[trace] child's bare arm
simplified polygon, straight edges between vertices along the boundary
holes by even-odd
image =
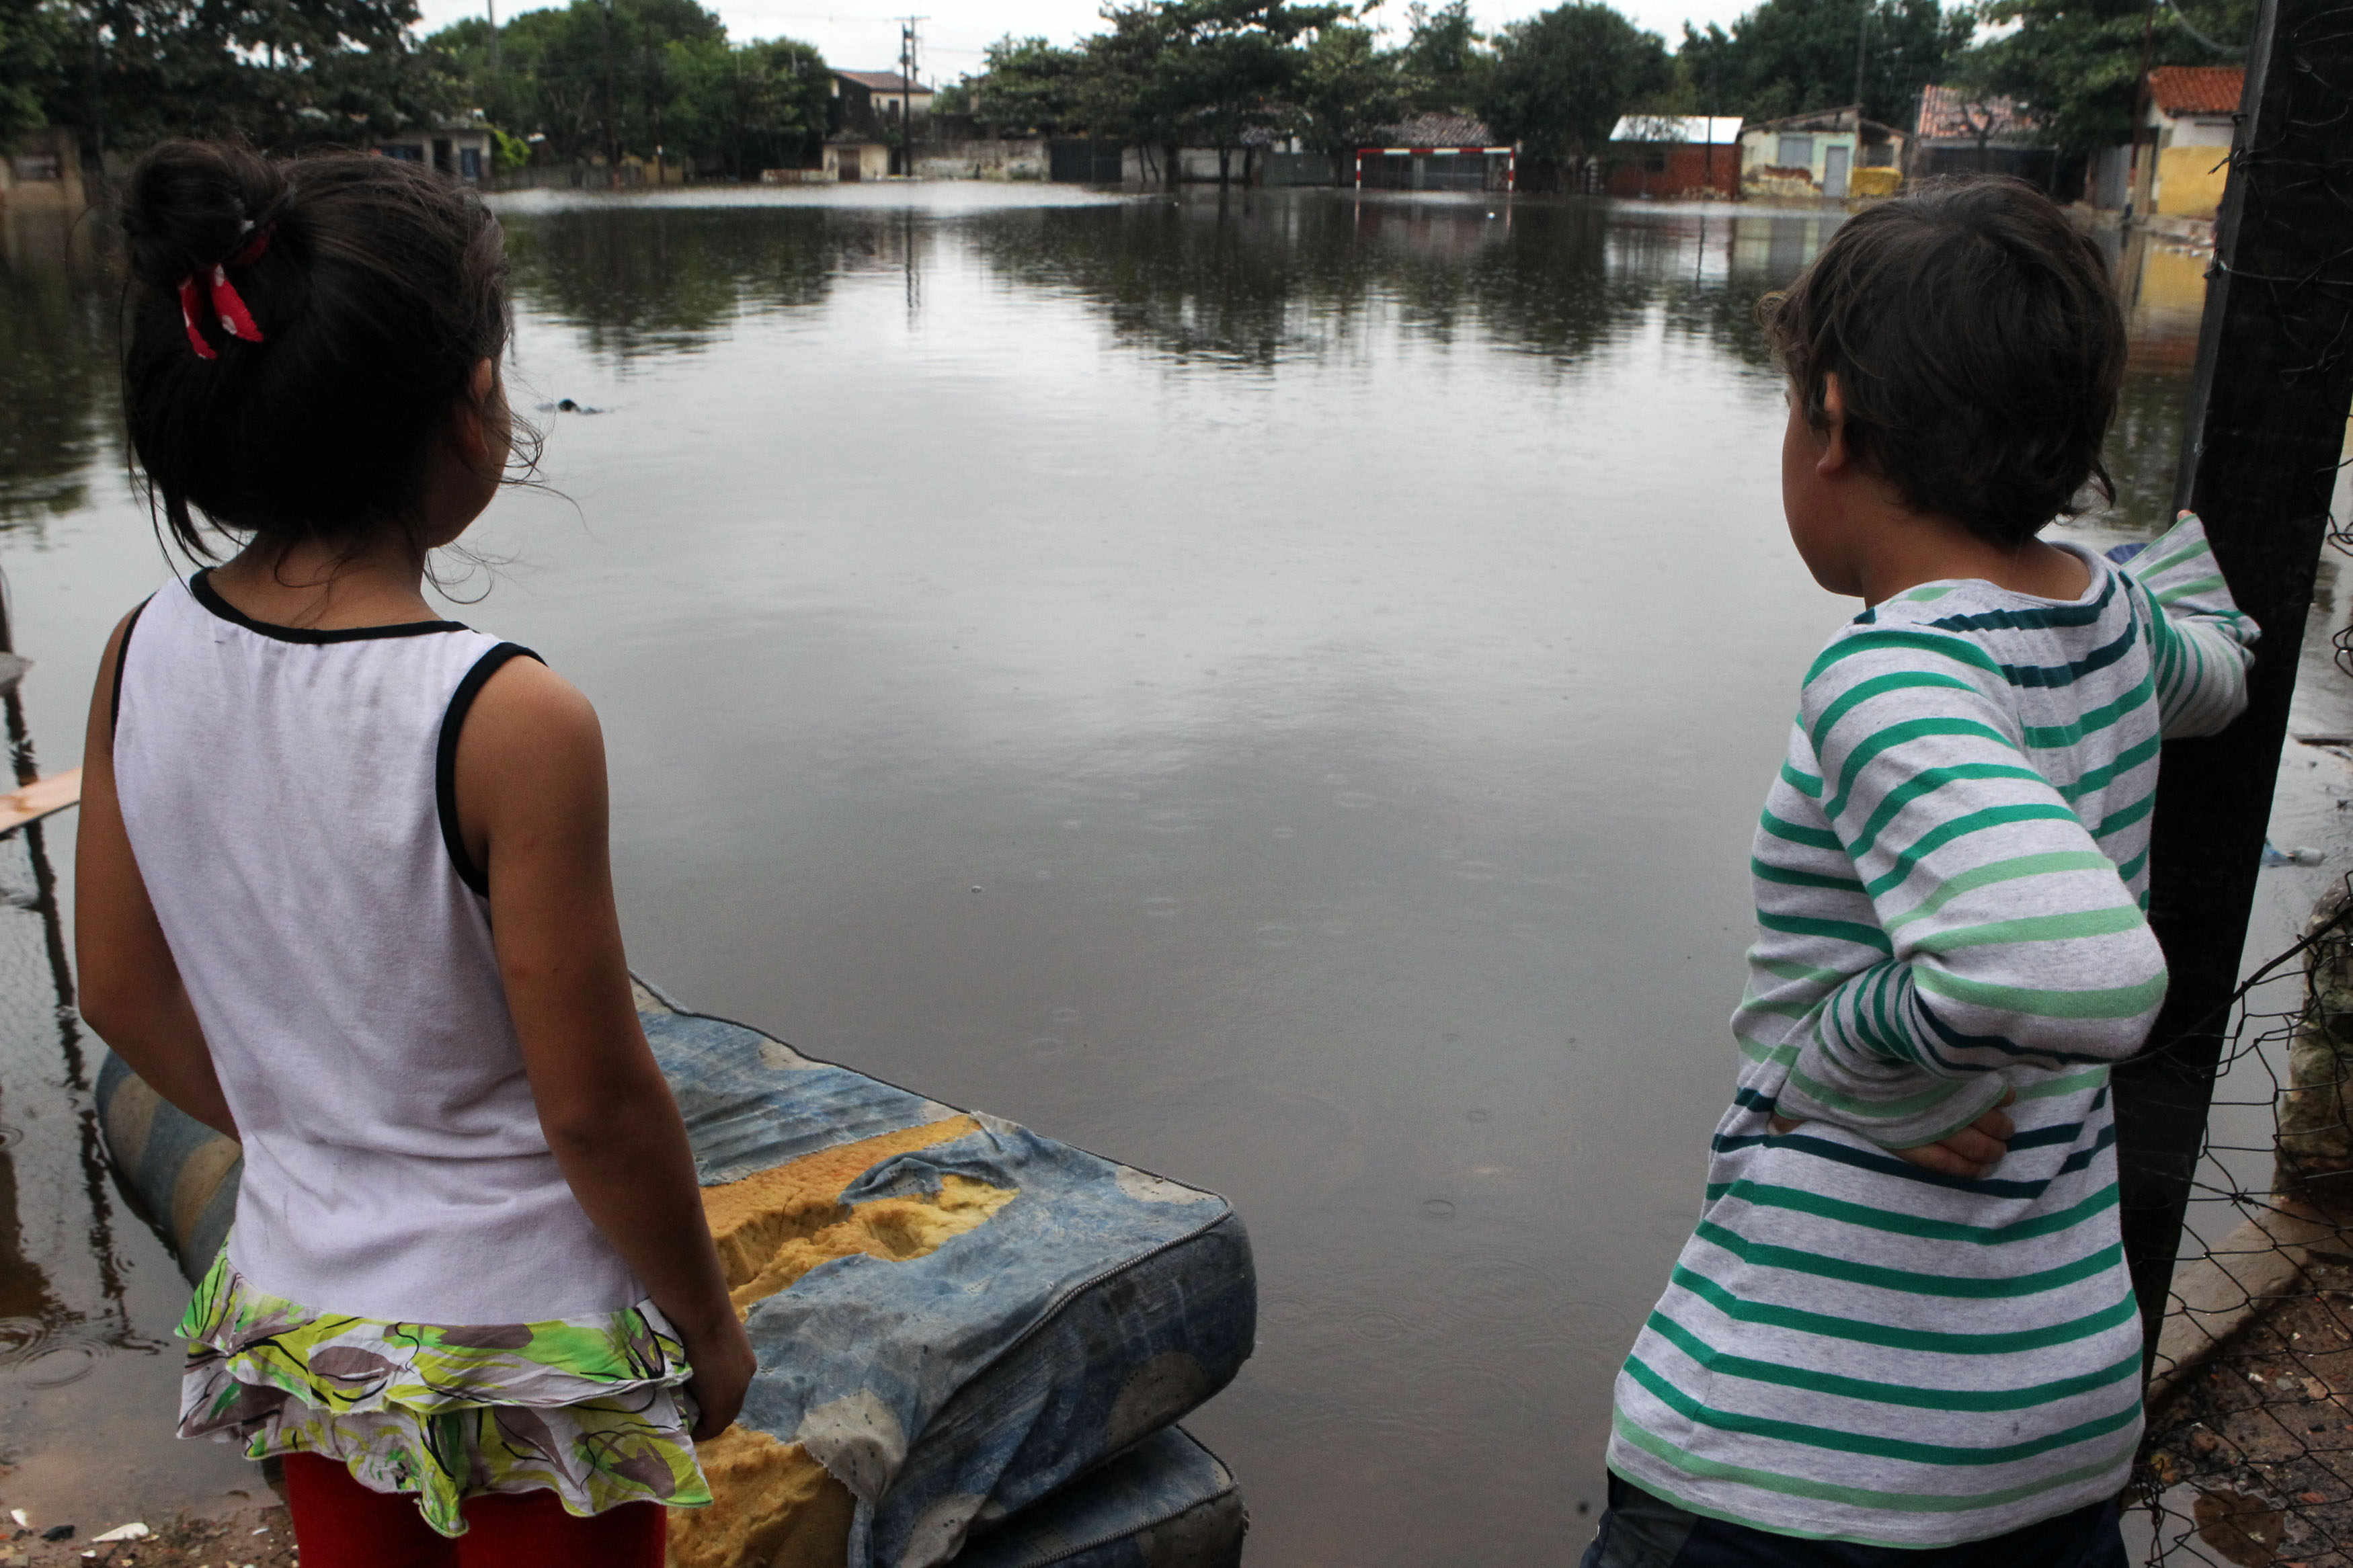
[[[607,784],[601,735],[593,710],[575,689],[533,660],[513,658],[485,683],[461,731],[454,768],[459,822],[470,852],[488,876],[493,941],[543,1131],[577,1198],[685,1339],[702,1414],[695,1437],[715,1436],[734,1416],[754,1368],[749,1342],[733,1309],[706,1224],[683,1123],[638,1025],[617,921],[608,861]]]
[[[90,1026],[142,1079],[179,1109],[233,1139],[237,1135],[201,1029],[142,878],[121,818],[111,765],[113,733],[112,698],[124,633],[120,624],[107,644],[93,691],[87,728],[77,841],[75,928],[80,1011]]]

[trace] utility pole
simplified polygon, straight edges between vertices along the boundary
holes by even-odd
[[[908,16],[898,18],[902,25],[900,123],[902,134],[902,176],[913,177],[914,170],[913,96],[917,66],[918,24],[929,18],[924,16]]]
[[[2353,390],[2353,254],[2343,247],[2349,209],[2340,172],[2353,163],[2353,135],[2344,108],[2353,98],[2353,32],[2343,26],[2341,0],[2263,0],[2246,74],[2187,412],[2175,503],[2199,511],[2237,604],[2262,626],[2245,714],[2220,736],[2166,743],[2153,822],[2150,920],[2168,960],[2171,984],[2146,1050],[2114,1071],[2122,1236],[2153,1357],[2207,1125],[2212,1086],[2225,1043],[2302,642]]]
[[[494,0],[486,0],[486,12],[489,27],[489,63],[494,116],[501,84],[501,46]]]
[[[1856,155],[1858,162],[1861,154],[1862,107],[1864,100],[1867,34],[1874,0],[1862,0],[1858,25],[1854,89],[1857,136]]]

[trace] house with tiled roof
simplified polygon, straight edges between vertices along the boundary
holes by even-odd
[[[1510,191],[1516,180],[1516,152],[1513,146],[1497,144],[1494,133],[1482,119],[1455,112],[1424,112],[1392,125],[1377,127],[1355,151],[1354,183],[1356,188],[1480,191]]]
[[[824,177],[846,182],[907,174],[908,123],[929,117],[934,91],[894,71],[832,70],[828,134],[825,139]]]
[[[2005,96],[1975,94],[1950,85],[1932,84],[1922,89],[1911,140],[1907,174],[1916,177],[1981,173],[2010,174],[2050,192],[2057,172],[2058,150],[2032,107]]]
[[[2211,219],[2219,209],[2243,83],[2243,67],[2159,67],[2147,78],[2135,172],[2141,176],[2137,210],[2161,216]]]

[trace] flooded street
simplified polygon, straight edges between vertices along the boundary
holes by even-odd
[[[1784,409],[1752,310],[1815,251],[1839,214],[1292,193],[1118,197],[1055,187],[934,185],[603,201],[506,198],[517,298],[513,401],[546,430],[543,489],[501,498],[449,574],[456,617],[534,647],[599,705],[613,773],[617,871],[633,963],[687,1004],[765,1026],[806,1051],[1228,1194],[1250,1226],[1262,1282],[1260,1351],[1239,1382],[1187,1424],[1237,1471],[1252,1510],[1251,1560],[1287,1568],[1569,1562],[1599,1508],[1610,1380],[1696,1211],[1707,1136],[1730,1089],[1752,830],[1808,658],[1850,609],[1813,585],[1785,539],[1777,476]],[[248,1481],[230,1454],[174,1447],[169,1331],[185,1292],[160,1247],[93,1167],[84,1095],[97,1046],[61,1015],[34,845],[0,839],[0,1406],[9,1499],[65,1520],[106,1495],[198,1499]],[[77,763],[90,676],[111,624],[171,571],[125,479],[107,354],[113,289],[87,237],[11,229],[0,313],[0,549],[28,734],[43,773]],[[2124,502],[2080,537],[2147,535],[2167,515],[2204,258],[2164,252],[2133,261],[2137,354],[2114,451]],[[2274,926],[2308,908],[2315,873],[2264,895]],[[70,816],[39,847],[70,877]]]

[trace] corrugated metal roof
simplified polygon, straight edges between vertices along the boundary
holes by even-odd
[[[2190,114],[2231,114],[2239,109],[2242,94],[2244,71],[2242,67],[2167,67],[2151,70],[2148,80],[2152,100],[2159,110],[2169,115]]]
[[[1647,143],[1683,143],[1697,145],[1733,145],[1738,142],[1743,124],[1741,118],[1651,114],[1621,115],[1611,133],[1611,142]]]

